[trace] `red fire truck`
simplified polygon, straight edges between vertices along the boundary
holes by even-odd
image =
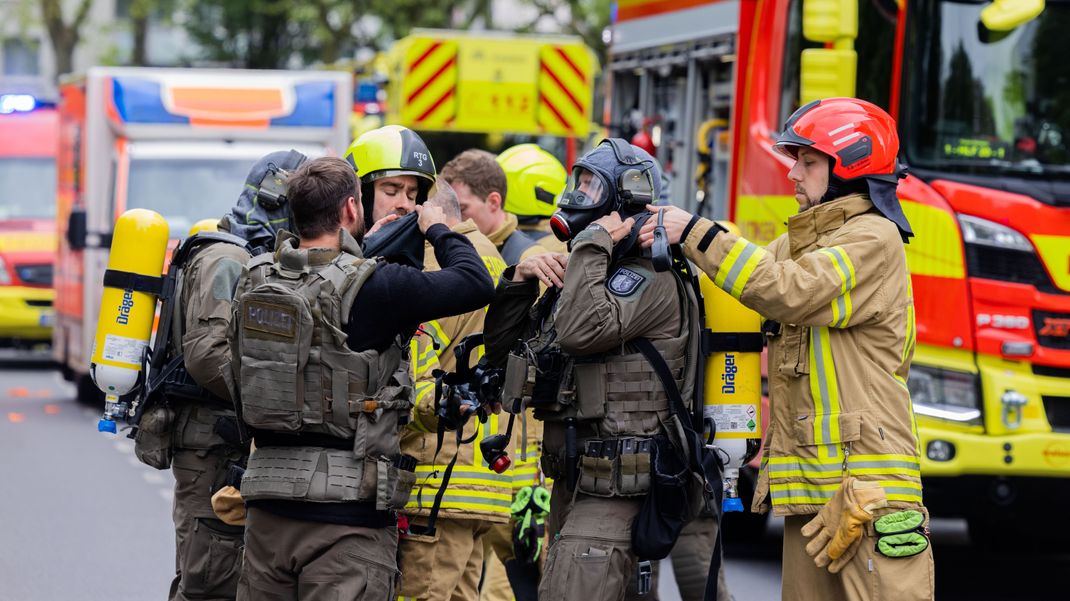
[[[900,122],[901,157],[911,175],[899,185],[899,196],[916,235],[906,249],[915,292],[917,343],[909,384],[920,431],[925,502],[935,515],[967,517],[973,534],[995,540],[1042,515],[1049,525],[1054,514],[1036,510],[1070,489],[1070,62],[1065,59],[1065,32],[1070,30],[1070,2],[1034,0],[621,0],[617,6],[609,64],[610,94],[607,123],[616,135],[648,134],[671,178],[672,202],[703,214],[735,221],[748,238],[764,244],[785,231],[787,217],[798,210],[787,178],[787,160],[770,149],[775,132],[802,102],[829,96],[858,96],[885,107]],[[1070,520],[1044,527],[1046,533],[1065,531]]]

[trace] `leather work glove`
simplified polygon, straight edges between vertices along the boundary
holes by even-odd
[[[815,517],[802,528],[801,533],[810,540],[805,551],[812,557],[819,568],[827,567],[830,573],[839,573],[855,554],[860,543],[865,525],[874,520],[873,511],[888,505],[884,490],[877,482],[861,481],[847,475],[843,480],[837,492]]]
[[[214,512],[220,520],[229,525],[236,526],[244,526],[246,519],[246,508],[239,490],[233,486],[228,485],[221,488],[211,496],[211,504]]]

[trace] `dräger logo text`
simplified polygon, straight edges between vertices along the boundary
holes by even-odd
[[[735,394],[735,375],[737,371],[737,368],[734,354],[725,354],[724,372],[721,377],[723,383],[721,391],[724,394]]]
[[[132,289],[124,290],[122,301],[118,309],[118,314],[115,320],[117,324],[124,325],[128,325],[129,317],[130,312],[133,306],[133,293]]]

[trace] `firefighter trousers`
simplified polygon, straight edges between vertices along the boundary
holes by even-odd
[[[236,594],[243,546],[244,528],[225,524],[215,516],[211,506],[211,491],[229,461],[241,456],[223,449],[203,450],[175,449],[172,464],[175,481],[173,504],[173,518],[176,534],[176,574],[171,584],[169,595],[169,601],[233,600]]]
[[[396,576],[397,528],[372,528],[298,520],[279,516],[255,507],[248,507],[246,527],[246,547],[237,600],[245,601],[393,601]]]
[[[876,551],[876,538],[871,524],[867,527],[857,553],[838,574],[832,574],[825,568],[818,568],[805,549],[808,539],[801,534],[802,527],[815,516],[809,515],[786,517],[784,527],[782,581],[782,601],[931,601],[934,597],[934,565],[931,545],[922,553],[906,558],[890,558]]]
[[[483,569],[484,547],[483,537],[497,524],[480,519],[458,519],[440,516],[436,523],[436,531],[433,536],[407,535],[400,541],[400,559],[402,575],[399,598],[404,601],[479,601],[479,584]],[[412,517],[409,522],[414,525],[426,526],[426,518]]]

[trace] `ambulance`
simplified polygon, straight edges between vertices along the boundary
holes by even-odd
[[[58,114],[46,86],[38,80],[9,78],[0,83],[0,212],[0,345],[14,347],[32,347],[45,344],[50,340],[53,317],[53,264],[56,245],[55,217],[55,161],[58,150]]]
[[[346,73],[96,67],[61,84],[60,126],[56,215],[60,235],[55,270],[56,295],[52,353],[67,378],[77,383],[79,400],[96,403],[102,397],[87,375],[115,219],[130,208],[146,208],[161,214],[168,221],[172,245],[185,236],[198,220],[221,217],[234,205],[243,187],[247,172],[256,160],[269,152],[293,148],[311,156],[340,155],[349,144],[348,128],[352,101],[352,78]]]

